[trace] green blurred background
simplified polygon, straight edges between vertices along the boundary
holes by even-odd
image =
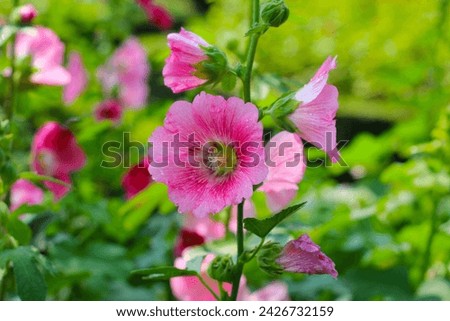
[[[309,202],[298,215],[286,221],[278,232],[296,236],[306,231],[335,262],[340,276],[336,281],[328,276],[284,276],[293,300],[450,300],[450,29],[448,0],[300,0],[285,0],[291,12],[288,22],[278,28],[269,30],[261,39],[255,64],[254,100],[261,106],[267,105],[287,90],[295,90],[308,81],[327,56],[338,55],[338,68],[330,74],[330,82],[338,87],[340,106],[337,119],[338,139],[348,141],[341,153],[347,166],[337,164],[308,169],[299,189],[298,200]],[[52,204],[33,221],[33,243],[44,255],[49,300],[173,300],[168,283],[144,284],[128,276],[131,269],[142,267],[173,264],[172,248],[181,224],[181,216],[168,201],[165,187],[155,183],[136,199],[125,202],[120,182],[125,168],[101,169],[101,146],[108,140],[122,140],[122,132],[131,132],[131,138],[144,144],[154,129],[161,124],[173,99],[191,99],[198,91],[175,96],[163,84],[161,71],[168,52],[165,33],[153,28],[134,1],[118,0],[32,0],[40,13],[35,23],[52,28],[66,45],[66,52],[79,51],[90,73],[89,90],[71,107],[62,106],[60,89],[42,87],[21,95],[16,120],[20,136],[15,143],[14,162],[20,170],[28,170],[30,144],[34,131],[47,120],[65,121],[75,115],[81,118],[70,125],[88,156],[88,165],[74,177],[75,189],[58,204]],[[137,36],[147,50],[152,69],[150,80],[151,96],[147,108],[139,111],[127,111],[122,126],[114,127],[107,123],[95,123],[89,114],[101,99],[101,88],[95,77],[95,69],[105,62],[114,49],[130,35]],[[248,28],[248,1],[236,0],[196,1],[192,0],[160,0],[176,18],[175,31],[183,26],[223,49],[234,64],[243,56],[246,42],[244,35]],[[250,264],[246,272],[249,286],[255,289],[267,283],[269,278]],[[259,217],[270,215],[263,194],[256,193],[254,197]],[[10,1],[0,1],[0,18],[10,11]],[[137,152],[125,149],[124,156],[138,162]],[[321,158],[325,156],[309,146],[310,155]],[[240,95],[241,88],[237,85],[234,95]],[[221,93],[221,88],[212,88],[210,92]],[[267,121],[265,125],[270,129],[274,125]],[[3,53],[0,62],[7,63]]]

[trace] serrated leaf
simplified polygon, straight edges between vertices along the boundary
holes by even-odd
[[[13,268],[16,284],[17,292],[21,300],[28,301],[26,300],[38,301],[45,300],[47,291],[47,287],[43,276],[37,267],[38,262],[36,258],[38,254],[30,247],[21,246],[12,250],[5,251],[5,255],[13,264]]]
[[[281,222],[285,219],[298,211],[302,207],[307,203],[305,202],[291,206],[283,210],[277,214],[269,218],[261,220],[254,218],[247,218],[243,220],[244,228],[247,230],[262,238],[266,237],[270,232],[274,228]]]
[[[47,181],[51,182],[67,187],[71,188],[71,185],[65,182],[50,176],[40,175],[33,172],[23,172],[19,174],[19,177],[34,182],[40,182]]]
[[[165,280],[169,280],[170,278],[182,276],[197,276],[198,274],[196,271],[179,269],[175,267],[171,266],[164,266],[162,267],[158,267],[145,269],[137,270],[130,272],[134,275],[142,276],[142,280],[158,281]]]

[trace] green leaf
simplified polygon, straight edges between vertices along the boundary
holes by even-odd
[[[40,213],[46,210],[46,209],[44,206],[40,205],[36,205],[22,204],[22,205],[12,212],[11,215],[15,218],[19,217],[20,215],[27,214],[35,214]]]
[[[7,227],[8,230],[11,236],[12,235],[19,243],[19,244],[26,245],[31,241],[32,233],[32,232],[29,226],[18,219],[13,219],[8,222]]]
[[[71,187],[71,185],[67,183],[55,178],[50,176],[40,175],[33,172],[23,172],[19,174],[19,177],[25,179],[29,180],[33,182],[40,182],[47,181],[62,185],[66,187]]]
[[[164,266],[162,267],[158,267],[145,269],[137,270],[130,272],[134,275],[142,276],[142,280],[158,281],[165,280],[169,280],[170,278],[182,276],[197,276],[198,274],[196,271],[179,269],[172,266]]]
[[[37,257],[39,254],[30,247],[21,246],[12,250],[8,250],[4,252],[0,260],[9,259],[13,264],[13,268],[16,284],[17,292],[21,300],[29,300],[36,301],[45,300],[47,291],[47,287],[43,276],[37,266],[38,262]]]
[[[270,232],[276,226],[285,219],[295,213],[307,203],[305,202],[291,206],[283,210],[277,214],[269,218],[261,220],[254,218],[248,218],[244,219],[243,224],[244,222],[244,228],[249,231],[262,238],[266,237]]]

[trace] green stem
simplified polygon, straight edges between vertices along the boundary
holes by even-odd
[[[250,36],[249,48],[248,46],[246,61],[246,68],[243,80],[244,98],[245,102],[251,102],[251,80],[252,72],[256,51],[257,46],[260,35],[257,33],[255,33]],[[250,28],[254,27],[259,21],[260,13],[260,9],[259,0],[252,0],[252,18]]]
[[[205,287],[214,297],[217,301],[220,301],[220,298],[219,297],[211,288],[205,281],[202,276],[198,275],[197,276],[197,277],[200,281]]]
[[[7,265],[3,276],[1,280],[0,281],[0,301],[4,301],[6,296],[6,279],[8,271],[8,267]]]
[[[237,214],[237,262],[235,267],[233,283],[231,296],[231,300],[235,301],[237,298],[241,278],[243,269],[243,265],[240,258],[244,251],[243,223],[243,214],[244,210],[243,209],[244,201],[238,205]]]
[[[434,210],[431,217],[430,224],[430,232],[428,236],[428,237],[424,254],[423,264],[422,266],[420,283],[421,283],[425,280],[426,274],[430,264],[431,258],[431,251],[434,238],[435,235],[437,231],[438,224],[437,219],[437,215],[436,210]]]

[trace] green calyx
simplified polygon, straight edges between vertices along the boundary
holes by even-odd
[[[272,0],[267,2],[262,6],[261,15],[262,21],[268,25],[272,27],[278,27],[284,23],[288,19],[289,15],[289,9],[285,4],[283,0]]]
[[[281,274],[284,270],[282,266],[277,263],[276,261],[279,257],[283,248],[279,243],[269,241],[263,245],[259,251],[257,255],[257,264],[262,270],[270,275],[277,275]]]
[[[298,132],[296,127],[288,117],[290,115],[297,109],[300,103],[294,99],[295,92],[289,92],[281,97],[273,103],[269,109],[269,112],[273,119],[276,124],[285,130],[292,132]]]
[[[208,268],[207,273],[211,278],[220,282],[232,282],[233,278],[233,273],[234,263],[232,258],[229,254],[224,256],[218,256],[213,259]]]
[[[220,81],[224,75],[229,71],[228,62],[225,54],[221,50],[214,46],[207,47],[202,47],[203,50],[208,59],[202,61],[194,65],[195,69],[196,69],[193,75],[201,79],[205,79],[212,83],[216,83]]]

